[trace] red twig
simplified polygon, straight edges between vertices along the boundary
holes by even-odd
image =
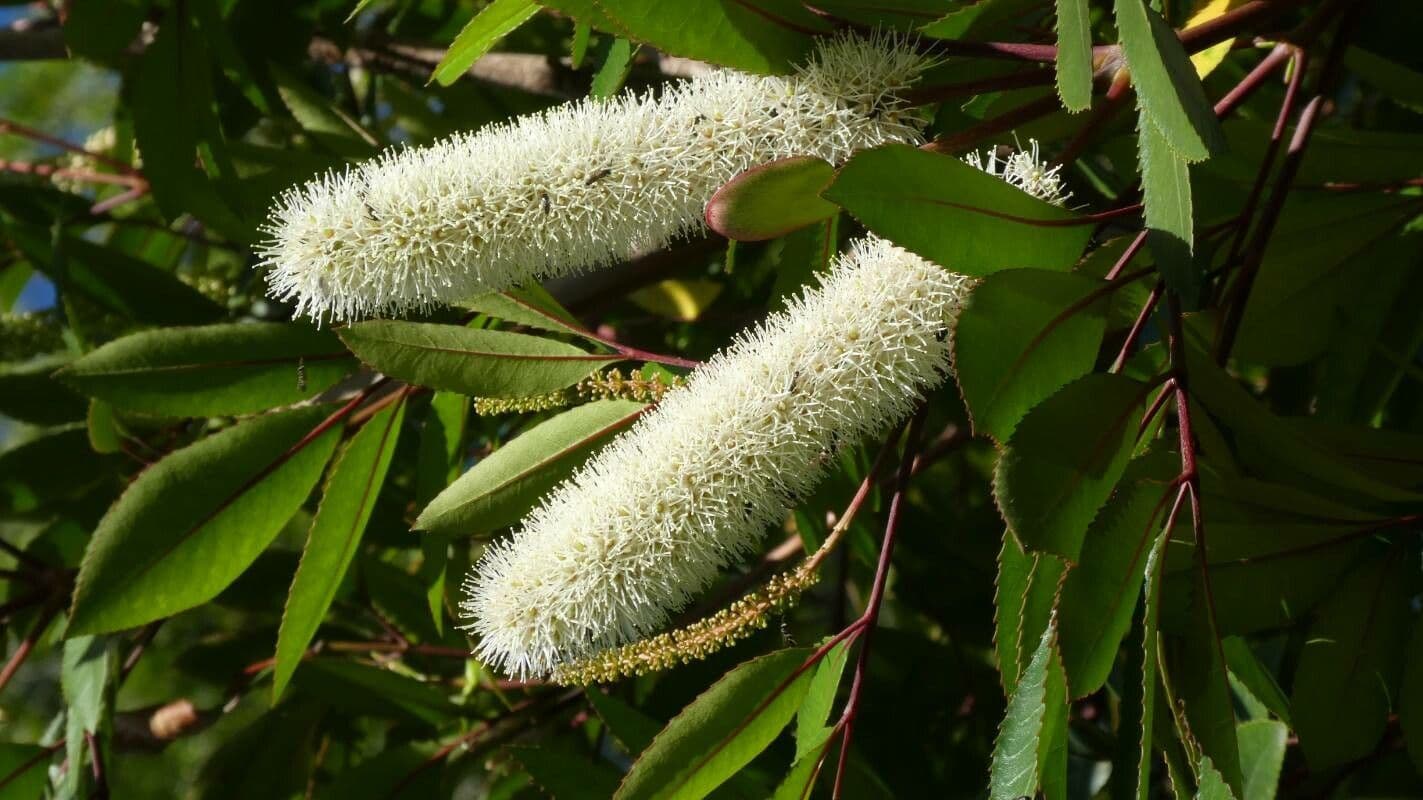
[[[1120,372],[1123,368],[1153,311],[1158,303],[1164,288],[1164,283],[1159,280],[1152,290],[1129,331],[1116,358],[1108,371],[1113,373]]]
[[[839,723],[843,726],[841,747],[832,796],[836,798],[842,797],[843,781],[853,734],[854,723],[860,704],[871,651],[872,634],[877,622],[883,599],[903,507],[904,496],[912,473],[914,457],[923,426],[925,413],[921,410],[912,421],[906,438],[905,453],[900,465],[895,491],[889,507],[879,561],[864,615],[855,623],[863,627],[861,647],[849,697]]]
[[[138,175],[137,171],[130,165],[106,155],[89,151],[81,146],[50,135],[8,119],[0,118],[0,134],[9,133],[66,150],[73,153],[83,155],[108,165],[128,175]]]
[[[33,756],[22,763],[0,779],[0,790],[5,788],[40,762],[64,747],[66,740],[62,739],[52,744],[44,747]]]
[[[52,601],[42,610],[34,625],[27,635],[23,638],[0,671],[0,692],[4,689],[33,650],[38,641],[60,610],[62,603],[56,599]]]

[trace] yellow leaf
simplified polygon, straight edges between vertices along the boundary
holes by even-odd
[[[680,321],[695,321],[717,297],[724,287],[719,283],[707,280],[665,280],[630,294],[630,299],[640,307],[655,314]]]
[[[1244,4],[1247,0],[1196,0],[1194,12],[1185,27],[1189,29],[1213,20]],[[1199,76],[1203,79],[1221,64],[1231,49],[1232,41],[1228,39],[1190,57]]]

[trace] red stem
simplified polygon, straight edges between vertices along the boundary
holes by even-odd
[[[839,799],[842,795],[843,781],[853,734],[854,722],[858,712],[871,651],[872,636],[881,608],[903,507],[904,496],[912,473],[914,458],[923,427],[925,413],[922,409],[911,422],[906,439],[904,456],[901,461],[895,489],[888,512],[879,561],[865,612],[856,624],[863,627],[861,647],[849,697],[840,721],[843,726],[843,737],[832,797]]]
[[[4,689],[33,650],[38,641],[60,610],[62,604],[56,600],[52,600],[49,604],[40,614],[31,630],[21,641],[5,664],[0,670],[0,692]]]
[[[1108,371],[1113,373],[1120,372],[1124,367],[1125,362],[1129,357],[1135,344],[1162,295],[1165,283],[1158,281],[1139,313],[1128,333],[1115,360]]]

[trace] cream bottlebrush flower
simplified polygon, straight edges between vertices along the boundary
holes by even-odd
[[[784,156],[813,155],[838,164],[856,150],[894,141],[917,142],[924,121],[898,98],[932,62],[898,38],[883,35],[867,38],[840,36],[823,41],[810,63],[791,76],[756,76],[720,70],[652,95],[573,102],[544,113],[419,148],[390,150],[376,159],[289,190],[276,202],[261,253],[274,297],[294,300],[299,314],[339,321],[374,313],[421,309],[527,281],[605,265],[702,228],[704,206],[718,187],[743,170]]]
[[[557,666],[656,632],[727,565],[751,552],[765,530],[818,481],[837,445],[880,433],[908,414],[922,393],[941,382],[948,368],[949,330],[969,281],[873,236],[856,244],[821,282],[693,373],[685,388],[668,393],[662,403],[551,493],[510,539],[492,546],[465,583],[467,599],[462,605],[480,638],[477,655],[516,677],[545,676]]]

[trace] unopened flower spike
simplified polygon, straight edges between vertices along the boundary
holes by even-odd
[[[366,163],[328,174],[286,192],[276,201],[260,252],[274,297],[295,302],[297,313],[321,320],[340,321],[378,313],[424,309],[529,280],[603,266],[701,229],[705,204],[719,186],[749,167],[791,155],[813,155],[838,164],[855,151],[889,142],[917,142],[925,120],[899,97],[932,62],[899,37],[883,34],[869,37],[839,36],[824,40],[809,63],[790,76],[755,76],[721,69],[653,94],[569,103],[549,111],[421,147],[392,149]]]
[[[887,431],[947,375],[953,323],[972,282],[873,235],[855,243],[822,280],[690,375],[689,380],[547,496],[511,538],[492,546],[464,582],[469,629],[480,636],[475,655],[518,678],[551,676],[561,682],[583,682],[660,668],[701,656],[741,637],[776,609],[784,607],[814,579],[813,568],[796,571],[720,615],[638,646],[619,647],[650,636],[711,583],[722,568],[752,552],[764,532],[819,481],[838,446]],[[1041,183],[1033,187],[1048,203],[1062,200]]]

